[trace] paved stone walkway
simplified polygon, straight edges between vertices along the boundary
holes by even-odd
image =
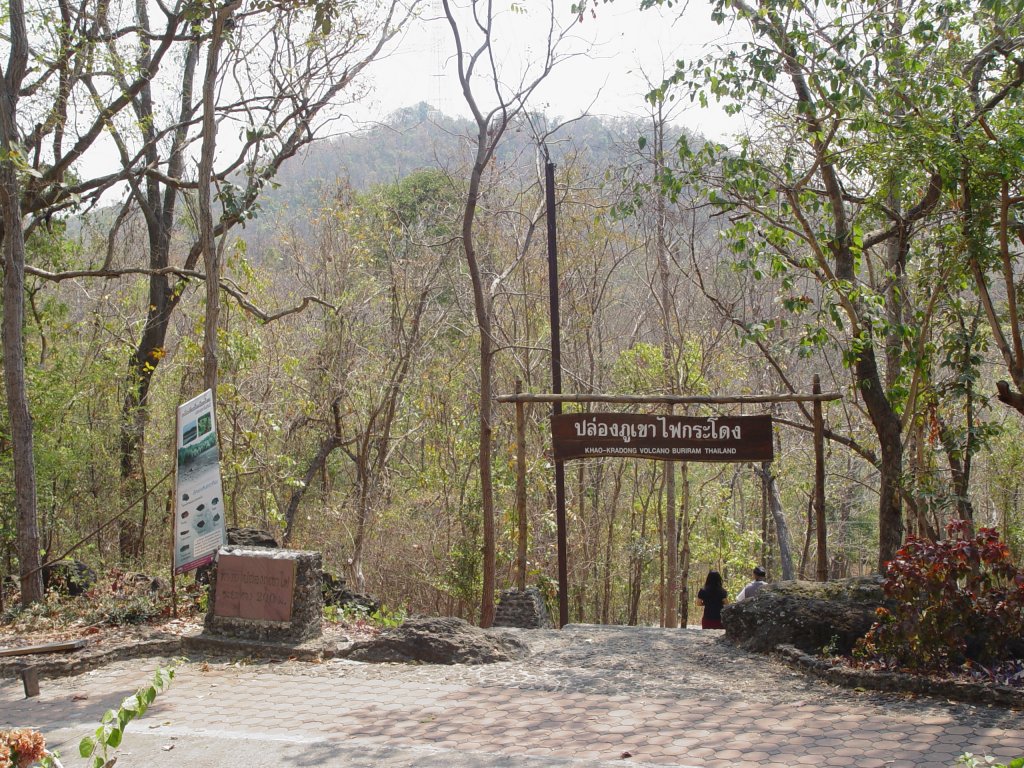
[[[142,720],[129,727],[117,768],[234,766],[433,766],[448,768],[555,766],[662,765],[744,768],[826,766],[951,768],[963,752],[994,755],[1004,761],[1024,754],[1024,712],[840,689],[810,678],[761,656],[747,654],[723,642],[717,631],[571,627],[561,631],[521,632],[534,651],[525,661],[481,666],[375,665],[336,660],[322,664],[197,660],[182,664],[173,685]],[[94,728],[103,712],[147,682],[159,660],[119,662],[74,678],[43,680],[41,697],[23,700],[20,681],[0,682],[0,728],[26,724],[40,728],[65,756],[77,753],[77,740]]]

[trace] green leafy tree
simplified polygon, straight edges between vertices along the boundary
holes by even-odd
[[[979,130],[999,91],[962,113],[955,108],[972,100],[962,78],[976,54],[988,63],[994,58],[985,47],[1004,40],[1000,21],[1018,18],[1005,10],[970,4],[938,7],[927,2],[906,10],[899,2],[792,4],[784,0],[770,0],[753,5],[741,0],[720,0],[712,4],[712,19],[746,30],[742,42],[680,65],[676,73],[651,98],[719,99],[760,119],[764,135],[740,137],[737,147],[681,145],[688,171],[675,174],[669,185],[678,191],[696,183],[729,218],[724,234],[738,264],[759,278],[772,279],[788,315],[761,327],[790,323],[794,315],[807,314],[802,342],[809,353],[826,344],[838,347],[879,445],[879,567],[893,557],[903,538],[905,489],[903,448],[907,425],[917,411],[929,349],[927,343],[938,308],[965,273],[966,264],[922,237],[957,184],[962,169],[954,132]],[[988,67],[976,71],[985,80]]]

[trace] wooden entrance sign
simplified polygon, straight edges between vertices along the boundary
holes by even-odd
[[[773,460],[772,419],[769,415],[725,417],[718,416],[698,417],[612,413],[578,413],[551,416],[554,456],[557,461],[605,456],[629,457],[674,461],[746,462]]]
[[[552,420],[556,490],[556,516],[559,521],[558,555],[559,569],[559,626],[566,626],[568,620],[567,543],[562,533],[565,514],[562,466],[566,458],[581,458],[591,456],[625,456],[680,461],[770,461],[773,457],[771,416],[719,418],[712,419],[718,428],[708,432],[719,436],[720,444],[701,437],[695,444],[682,443],[686,417],[637,416],[632,414],[583,413],[568,415],[554,414]],[[733,404],[821,403],[840,399],[839,393],[787,394],[741,396],[620,395],[604,394],[518,393],[494,397],[497,402],[524,403],[550,403],[555,411],[560,403],[604,403],[640,405],[706,405],[717,406]],[[677,439],[672,429],[668,430],[671,439],[677,441],[668,445],[646,444],[635,438],[630,427],[628,445],[620,426],[617,435],[611,435],[611,425],[616,422],[623,425],[628,418],[638,418],[653,426],[655,434],[664,417],[666,425],[680,423]],[[595,419],[593,436],[589,427],[577,427],[574,419]],[[821,445],[824,438],[824,428],[815,429],[816,444]],[[712,418],[700,418],[701,435]],[[517,449],[520,454],[525,453],[525,439],[519,439]],[[654,438],[649,427],[643,430],[645,440]],[[815,456],[823,468],[823,451],[817,450]],[[553,381],[559,367],[553,354]],[[732,437],[727,439],[722,429],[727,423]],[[524,420],[523,409],[517,407],[517,419]],[[746,422],[755,419],[763,420],[759,426]],[[552,316],[552,327],[557,329],[557,316]],[[819,470],[815,479],[824,480],[823,471]],[[673,455],[673,448],[689,449]],[[689,439],[694,439],[691,425]],[[602,437],[600,423],[605,424]],[[738,438],[734,427],[740,427]],[[523,434],[521,426],[516,431]]]

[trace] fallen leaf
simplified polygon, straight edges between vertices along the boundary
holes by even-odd
[[[79,701],[88,699],[88,693],[77,693],[72,696],[72,701]]]

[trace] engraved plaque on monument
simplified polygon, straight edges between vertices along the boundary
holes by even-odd
[[[291,620],[295,578],[295,560],[249,557],[230,554],[223,554],[219,557],[215,597],[215,616],[285,622]]]

